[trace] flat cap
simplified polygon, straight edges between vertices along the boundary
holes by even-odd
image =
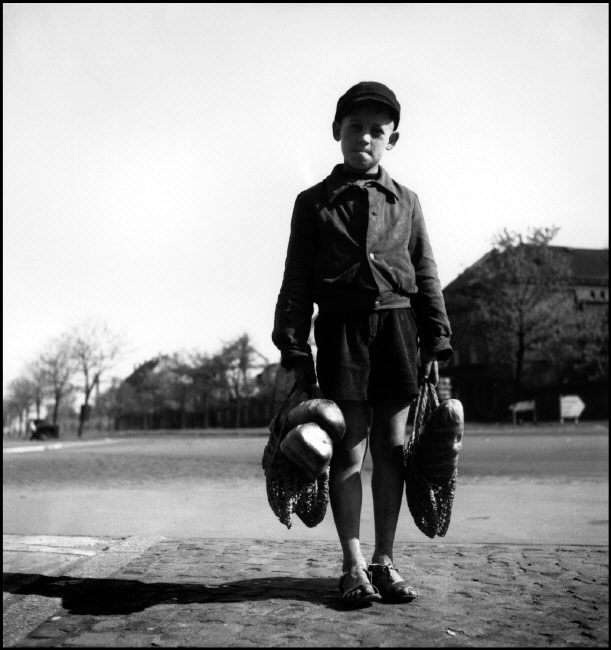
[[[363,81],[349,88],[347,92],[338,99],[335,117],[335,121],[339,122],[345,114],[348,108],[355,102],[368,100],[378,102],[383,104],[390,108],[393,116],[395,129],[397,128],[400,117],[400,105],[393,91],[383,84],[379,82],[371,81]]]

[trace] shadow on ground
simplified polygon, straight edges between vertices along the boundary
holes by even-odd
[[[345,609],[338,595],[337,581],[330,578],[297,578],[286,576],[243,580],[213,585],[194,583],[143,582],[135,580],[84,578],[77,578],[62,576],[52,577],[39,574],[3,573],[3,590],[14,594],[61,598],[63,608],[72,614],[85,615],[122,615],[143,611],[151,607],[163,604],[222,603],[284,599],[295,601],[306,601],[340,611]]]

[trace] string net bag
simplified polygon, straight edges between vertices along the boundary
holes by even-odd
[[[445,535],[449,527],[456,488],[458,451],[461,445],[464,426],[462,411],[462,406],[458,400],[446,400],[440,405],[433,383],[425,382],[422,386],[417,400],[411,436],[407,437],[404,449],[405,490],[408,507],[416,525],[424,534],[431,538]]]
[[[329,467],[313,481],[307,477],[280,452],[280,444],[289,430],[286,421],[289,412],[301,402],[312,399],[315,395],[307,389],[295,384],[285,401],[270,423],[270,435],[263,452],[262,465],[265,475],[267,496],[270,507],[280,522],[290,529],[292,525],[291,515],[296,514],[307,527],[315,527],[324,519],[329,499]]]

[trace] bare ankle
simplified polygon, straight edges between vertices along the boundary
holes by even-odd
[[[372,560],[372,564],[380,564],[384,565],[393,564],[392,556],[386,553],[373,553]]]
[[[367,561],[362,557],[360,558],[344,558],[342,566],[342,572],[350,572],[356,569],[367,569]]]

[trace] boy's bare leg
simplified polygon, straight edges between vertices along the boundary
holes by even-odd
[[[368,418],[368,408],[366,402],[338,402],[346,422],[346,433],[340,442],[335,445],[330,470],[330,501],[335,523],[343,553],[343,572],[351,571],[359,567],[365,569],[368,565],[362,554],[360,546],[360,525],[362,498],[361,470],[367,448]]]
[[[373,563],[388,564],[393,562],[393,548],[398,518],[402,502],[404,485],[403,462],[403,449],[410,402],[399,401],[377,402],[373,410],[373,418],[370,438],[371,454],[373,463],[372,486],[375,532],[375,548],[372,558]]]

